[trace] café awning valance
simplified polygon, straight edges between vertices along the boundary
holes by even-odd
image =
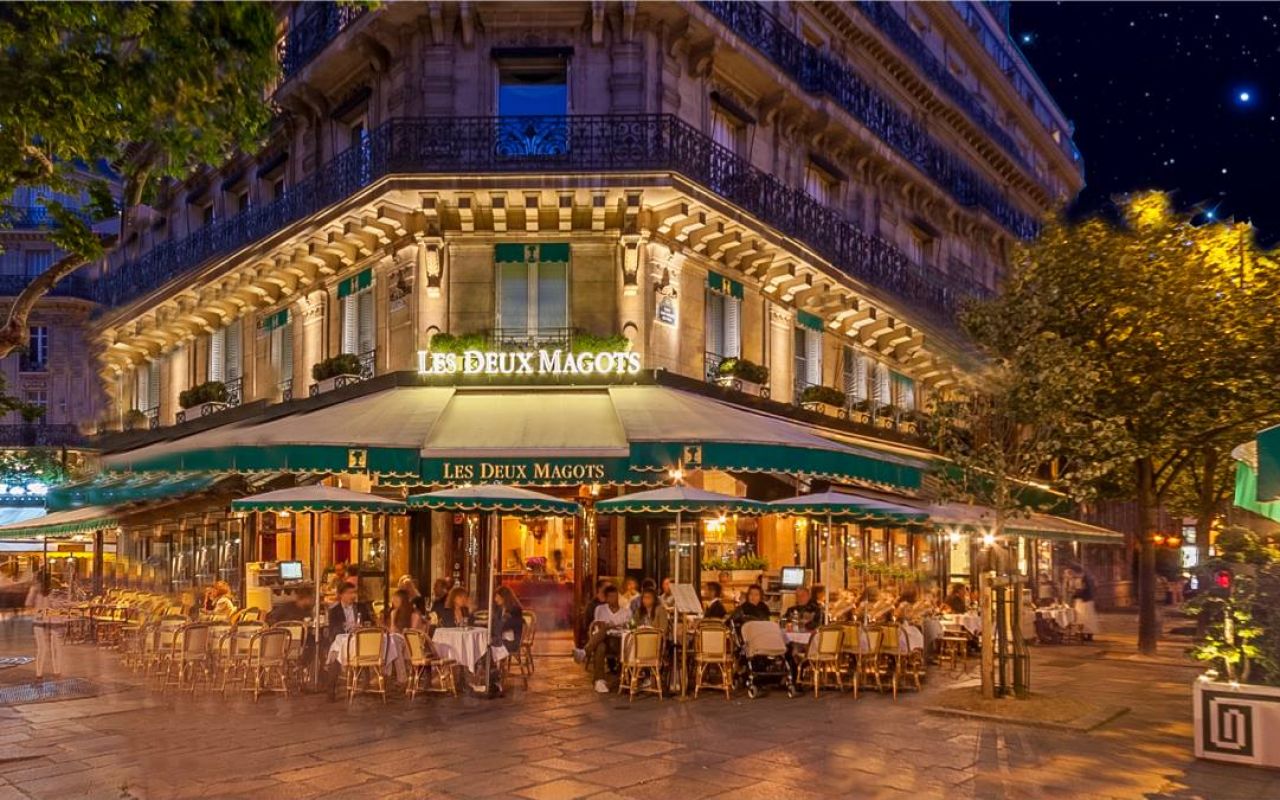
[[[116,526],[117,520],[111,508],[97,506],[87,506],[79,508],[53,512],[40,517],[0,526],[0,538],[7,539],[37,536],[62,536],[108,529]]]
[[[875,498],[865,497],[845,492],[829,491],[778,500],[768,503],[771,509],[787,514],[828,516],[841,521],[851,520],[900,524],[916,524],[926,522],[929,516],[922,510]]]
[[[625,495],[596,503],[595,508],[599,514],[698,513],[762,515],[770,511],[768,504],[757,501],[680,485],[676,485]]]
[[[497,484],[486,484],[475,486],[464,486],[411,496],[407,500],[408,507],[448,511],[522,513],[544,515],[573,516],[581,510],[576,502],[516,487]]]
[[[231,504],[232,509],[238,511],[365,513],[403,513],[406,507],[403,502],[370,494],[337,487],[315,485],[289,488],[267,492],[233,500]]]
[[[1061,517],[1040,513],[1013,515],[1004,520],[1004,534],[1040,538],[1116,544],[1123,543],[1125,535],[1116,531]],[[986,507],[961,503],[941,503],[921,507],[933,525],[943,530],[965,530],[984,533],[992,531],[995,524],[995,510]]]

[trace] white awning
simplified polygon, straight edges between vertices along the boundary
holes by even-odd
[[[1093,542],[1120,543],[1124,542],[1124,534],[1116,531],[1061,517],[1040,513],[1014,515],[1004,521],[1005,534],[1042,538],[1066,539]],[[944,503],[920,506],[935,526],[946,529],[969,529],[984,533],[991,531],[995,524],[995,511],[987,507],[961,503]]]

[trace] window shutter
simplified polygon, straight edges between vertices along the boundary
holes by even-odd
[[[358,311],[356,295],[348,295],[342,299],[342,332],[340,345],[341,353],[350,354],[357,354],[358,340],[357,342],[358,328],[357,315]]]
[[[529,302],[529,272],[527,264],[522,261],[500,261],[498,265],[499,294],[498,299],[498,328],[508,331],[527,331],[529,324],[528,314]]]
[[[706,352],[722,356],[726,355],[723,338],[724,324],[724,297],[708,289],[706,293]]]
[[[150,371],[150,364],[146,364],[135,368],[134,408],[141,410],[147,410],[149,407],[150,389],[149,385]]]
[[[741,331],[740,314],[741,300],[735,297],[723,297],[724,315],[724,349],[723,354],[727,357],[741,357]]]
[[[793,340],[793,372],[794,380],[798,383],[806,383],[808,379],[807,357],[808,353],[806,331],[802,328],[796,327],[794,331]]]
[[[805,337],[807,369],[806,381],[811,385],[822,385],[822,335],[819,331],[805,330]]]
[[[148,390],[145,398],[147,402],[146,408],[149,410],[158,408],[160,404],[160,396],[161,386],[160,375],[161,365],[159,360],[152,360],[147,366],[147,386]]]
[[[878,407],[890,404],[892,401],[891,395],[889,369],[882,363],[876,362],[874,368],[873,398],[874,404]]]
[[[842,347],[841,382],[841,388],[847,398],[858,399],[856,393],[857,353],[848,345]]]
[[[537,276],[537,324],[540,329],[568,328],[568,263],[541,261],[536,264]]]
[[[359,349],[355,352],[360,355],[376,350],[376,337],[374,321],[374,292],[369,289],[357,296],[358,306],[358,338],[357,345]]]
[[[853,365],[855,369],[853,395],[855,400],[860,401],[865,401],[868,397],[868,359],[861,353],[854,351],[855,360]]]
[[[226,357],[224,374],[227,381],[232,381],[242,376],[241,344],[242,320],[238,319],[225,328],[225,341],[224,345]]]
[[[293,379],[293,326],[291,321],[279,328],[281,344],[280,349],[280,357],[278,361],[279,369],[279,380],[284,381]]]
[[[207,381],[225,381],[225,360],[226,328],[219,328],[209,336],[209,353]]]

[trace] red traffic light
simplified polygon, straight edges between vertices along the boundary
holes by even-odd
[[[1220,588],[1224,589],[1228,589],[1231,587],[1232,575],[1228,570],[1219,570],[1215,576],[1215,581]]]

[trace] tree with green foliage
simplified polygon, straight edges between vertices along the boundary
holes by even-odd
[[[86,191],[91,199],[90,214],[99,218],[120,214],[120,241],[126,241],[137,210],[164,178],[183,178],[202,165],[221,164],[238,150],[250,150],[261,142],[273,114],[266,96],[277,75],[275,15],[270,4],[254,2],[19,2],[0,5],[0,199],[23,187],[76,195]],[[40,297],[84,265],[103,257],[116,240],[98,236],[82,216],[51,197],[45,204],[55,224],[49,238],[67,255],[34,279],[10,307],[7,322],[0,329],[0,358],[26,343],[28,315]]]
[[[1155,592],[1155,514],[1197,452],[1220,441],[1247,438],[1274,404],[1280,367],[1280,272],[1275,259],[1235,225],[1194,225],[1189,217],[1174,212],[1165,194],[1149,193],[1128,198],[1121,206],[1122,223],[1093,219],[1074,225],[1055,219],[1019,254],[1001,296],[968,311],[964,327],[990,356],[1009,364],[1032,394],[1018,401],[1018,408],[1049,428],[1061,464],[1061,485],[1083,497],[1102,480],[1122,481],[1139,506],[1141,523],[1138,550],[1139,648],[1154,653],[1159,634]],[[1061,393],[1050,378],[1068,362],[1079,391]],[[1045,395],[1034,387],[1049,380]],[[1041,414],[1052,403],[1052,414]]]

